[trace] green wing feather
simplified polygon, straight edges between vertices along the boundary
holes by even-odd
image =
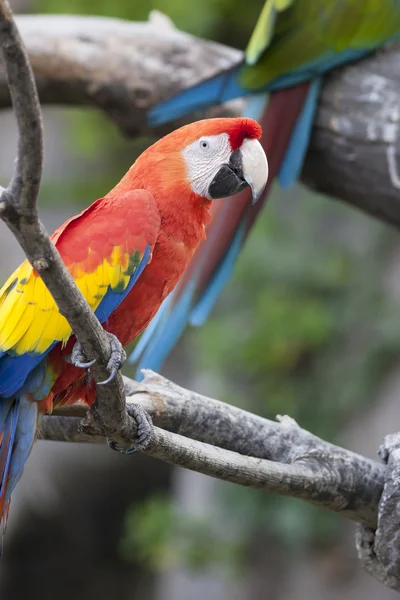
[[[400,0],[267,0],[264,6],[246,51],[246,65],[240,75],[240,84],[249,89],[259,89],[285,74],[301,70],[305,66],[319,61],[322,64],[336,53],[349,50],[371,50],[398,36],[400,32]]]
[[[245,52],[246,62],[251,65],[255,64],[258,60],[260,56],[270,44],[274,31],[277,13],[285,10],[293,4],[294,0],[267,0],[263,8]]]

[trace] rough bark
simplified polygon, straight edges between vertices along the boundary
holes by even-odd
[[[52,15],[30,16],[21,15],[15,18],[27,49],[36,80],[41,104],[84,105],[97,107],[116,123],[124,134],[131,136],[146,132],[146,120],[145,113],[148,107],[188,84],[230,66],[241,59],[243,53],[232,48],[197,38],[176,30],[170,20],[155,12],[149,22],[137,23],[112,18]],[[0,108],[8,107],[10,103],[5,77],[0,69]],[[226,110],[226,114],[235,114]]]
[[[290,417],[281,417],[278,422],[268,420],[227,404],[182,388],[151,371],[145,371],[145,380],[139,384],[124,377],[127,402],[139,405],[150,414],[156,427],[144,451],[149,455],[220,479],[303,499],[323,508],[336,512],[371,527],[376,527],[378,506],[383,487],[385,469],[384,465],[328,443],[302,429]],[[61,408],[54,416],[44,418],[40,434],[47,439],[78,442],[102,442],[100,438],[79,435],[80,414],[84,415],[84,407]]]
[[[317,191],[345,201],[396,227],[400,226],[400,72],[400,44],[379,51],[367,59],[344,68],[326,78],[309,151],[303,172],[303,181]]]
[[[56,16],[19,16],[17,21],[21,30],[35,74],[42,103],[96,106],[117,124],[121,131],[130,136],[148,132],[145,115],[148,108],[177,91],[240,60],[243,55],[240,51],[177,31],[168,19],[156,13],[150,22],[136,23],[111,18]],[[400,111],[400,45],[393,45],[361,61],[338,70],[326,78],[309,151],[303,173],[303,181],[315,190],[349,203],[396,227],[400,227],[400,148],[399,133]],[[0,72],[0,107],[9,107],[10,101],[4,74]],[[212,114],[239,114],[243,104],[237,101],[214,110]]]

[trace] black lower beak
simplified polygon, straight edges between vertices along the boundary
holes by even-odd
[[[210,185],[208,191],[209,197],[212,199],[227,197],[236,194],[248,185],[243,176],[242,157],[240,150],[236,150],[231,155],[229,163],[222,166],[215,176]]]

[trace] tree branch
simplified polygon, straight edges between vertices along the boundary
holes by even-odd
[[[241,59],[243,53],[232,48],[193,37],[177,30],[167,18],[154,11],[149,22],[137,23],[118,19],[87,16],[42,15],[38,16],[21,15],[16,17],[36,78],[41,104],[84,105],[97,107],[116,123],[124,134],[134,136],[140,133],[147,133],[145,113],[148,107],[191,82],[230,66]],[[6,82],[0,71],[0,108],[8,107],[10,103]],[[236,104],[236,113],[240,112],[241,103]],[[228,110],[225,114],[236,114]]]
[[[68,321],[87,355],[98,359],[93,368],[93,375],[97,382],[108,378],[106,367],[110,352],[110,344],[103,329],[71,277],[58,252],[50,240],[39,218],[37,210],[37,197],[41,178],[43,141],[41,113],[33,76],[25,50],[17,29],[7,0],[0,0],[0,48],[6,70],[12,102],[17,121],[19,134],[18,154],[14,172],[9,187],[0,189],[0,216],[14,234],[32,265],[42,278],[55,300],[61,313]],[[121,444],[130,445],[137,427],[126,413],[122,378],[120,374],[114,382],[97,389],[97,399],[88,416],[88,424],[95,420],[99,434],[107,431],[111,440]]]
[[[149,23],[139,23],[96,17],[42,16],[19,16],[18,21],[34,70],[42,103],[93,105],[102,110],[129,136],[146,133],[145,111],[160,100],[199,80],[239,61],[243,55],[240,51],[179,32],[168,20],[157,15]],[[400,45],[393,45],[364,60],[337,70],[326,78],[309,151],[303,173],[303,181],[315,190],[345,201],[395,226],[400,228],[400,143],[399,139],[400,123]],[[212,114],[239,114],[242,107],[241,101],[214,110]],[[10,102],[5,79],[0,72],[0,107],[9,106]]]
[[[376,526],[378,503],[382,492],[385,469],[384,465],[328,443],[302,429],[290,417],[282,417],[279,422],[273,422],[232,406],[182,388],[150,371],[144,371],[145,379],[141,384],[124,378],[128,403],[139,405],[150,413],[156,426],[153,435],[144,452],[155,458],[225,480],[302,499],[372,527]],[[79,414],[83,415],[84,409],[75,406],[58,409],[57,416],[45,417],[41,426],[41,436],[47,439],[78,442],[87,441],[101,442],[103,440],[80,435],[78,429],[80,421]]]

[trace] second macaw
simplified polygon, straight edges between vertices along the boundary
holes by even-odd
[[[241,63],[181,92],[149,110],[149,123],[154,126],[176,119],[194,111],[204,109],[238,97],[248,97],[245,115],[260,121],[263,128],[262,145],[268,157],[270,170],[269,183],[260,202],[251,208],[251,198],[246,190],[240,193],[233,210],[223,203],[213,207],[211,222],[208,227],[207,242],[201,244],[190,266],[173,295],[166,300],[157,316],[142,337],[131,358],[132,362],[140,359],[139,370],[144,367],[158,370],[188,323],[199,326],[206,320],[219,294],[230,277],[240,250],[266,199],[275,176],[284,188],[297,180],[308,145],[323,74],[340,65],[362,58],[376,48],[400,35],[400,0],[266,0],[265,4]]]
[[[230,196],[249,184],[254,200],[258,199],[266,183],[268,171],[266,156],[259,142],[261,128],[257,122],[247,118],[203,120],[181,128],[165,137],[143,152],[120,182],[105,196],[65,223],[53,234],[52,239],[74,280],[107,332],[126,345],[144,330],[156,313],[163,300],[171,293],[205,234],[212,199]],[[76,340],[67,321],[59,312],[55,301],[29,262],[25,261],[8,279],[0,292],[0,521],[6,515],[11,495],[20,477],[34,440],[40,414],[49,411],[57,404],[69,404],[81,399],[90,405],[95,399],[95,384],[89,382],[78,362],[72,364],[67,360],[73,351]]]

